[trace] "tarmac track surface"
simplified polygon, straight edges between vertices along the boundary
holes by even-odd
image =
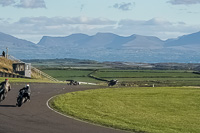
[[[31,89],[32,93],[31,97],[31,101],[24,104],[20,107],[15,106],[16,102],[16,98],[18,94],[19,89],[21,89],[26,84],[20,83],[12,84],[12,90],[8,94],[5,100],[0,103],[0,133],[126,133],[125,131],[117,130],[91,124],[79,121],[71,118],[65,117],[49,109],[46,104],[47,100],[53,96],[60,94],[69,92],[99,88],[100,87],[94,86],[69,86],[65,84],[50,84],[34,83],[30,84]]]

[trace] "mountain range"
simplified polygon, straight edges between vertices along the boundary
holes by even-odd
[[[178,37],[173,39],[163,40],[153,36],[146,36],[138,35],[134,34],[130,36],[121,36],[111,33],[98,33],[94,35],[90,36],[85,34],[78,33],[63,37],[43,36],[41,40],[36,44],[26,40],[20,39],[10,35],[0,32],[0,50],[5,50],[7,46],[9,49],[9,53],[17,58],[24,59],[46,59],[67,58],[88,59],[100,61],[107,61],[142,62],[149,62],[147,63],[156,62],[167,62],[200,63],[200,52],[198,51],[200,48],[200,32],[198,32]]]
[[[51,37],[45,36],[40,40],[41,41],[37,44],[41,46],[52,47],[58,46],[65,47],[69,47],[88,48],[96,48],[115,49],[120,49],[124,48],[131,47],[135,49],[137,48],[146,49],[147,47],[151,49],[157,49],[162,47],[164,42],[158,38],[157,37],[143,36],[137,35],[133,35],[126,37],[121,36],[111,33],[97,33],[96,35],[90,36],[83,34],[73,34],[69,36],[63,37]]]

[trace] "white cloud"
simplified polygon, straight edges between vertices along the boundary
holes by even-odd
[[[126,3],[122,2],[124,3],[117,3],[113,5],[113,9],[114,8],[125,11],[132,10],[132,9],[134,5],[134,3]]]
[[[128,19],[121,20],[118,24],[118,27],[115,32],[119,34],[123,34],[126,35],[131,33],[136,34],[144,35],[149,36],[154,36],[158,37],[163,40],[171,38],[175,38],[182,35],[190,33],[197,32],[197,28],[198,30],[200,27],[200,25],[192,26],[187,24],[183,22],[170,22],[162,18],[153,18],[149,20],[140,20],[140,21]]]
[[[11,6],[21,8],[33,8],[31,9],[36,8],[46,8],[46,5],[44,0],[19,0],[21,1],[17,0],[0,0],[0,5],[5,6]]]
[[[23,8],[46,8],[45,1],[43,0],[20,0],[20,3],[16,5],[16,7]]]
[[[9,19],[0,19],[0,23],[1,31],[0,31],[20,38],[32,41],[36,43],[44,36],[66,36],[75,33],[82,33],[90,35],[94,35],[98,32],[109,32],[124,36],[128,36],[134,34],[144,35],[149,36],[156,36],[162,39],[175,38],[182,35],[197,32],[197,29],[200,29],[200,25],[192,26],[187,24],[183,22],[170,22],[162,18],[153,18],[149,20],[142,20],[124,19],[119,22],[103,18],[76,17],[72,18],[66,17],[54,17],[50,18],[42,16],[40,17],[26,17],[22,18],[18,21],[13,23],[9,23]]]
[[[77,24],[94,25],[112,25],[116,23],[117,22],[107,19],[101,18],[97,18],[81,17],[83,16],[79,17],[72,17],[74,18],[66,17],[54,17],[50,18],[48,17],[43,16],[39,17],[25,17],[20,19],[18,23],[26,24],[43,25],[60,25]]]
[[[0,20],[0,22],[1,32],[5,32],[5,33],[21,37],[23,36],[27,37],[21,39],[31,38],[31,36],[40,36],[41,37],[30,41],[32,41],[36,43],[40,40],[42,36],[46,35],[57,36],[64,36],[76,33],[95,34],[96,32],[103,31],[109,27],[113,27],[118,22],[103,18],[99,18],[79,17],[70,18],[68,17],[54,17],[50,18],[43,16],[39,17],[26,17],[22,18],[18,21],[13,23],[7,23]]]
[[[0,0],[0,5],[4,6],[8,6],[12,5],[16,3],[15,0]]]
[[[168,21],[162,18],[153,18],[149,20],[144,23],[144,24],[149,25],[157,25],[155,26],[162,25],[170,25],[172,24]]]
[[[200,0],[171,0],[167,2],[170,3],[174,5],[187,5],[196,4],[200,4]]]

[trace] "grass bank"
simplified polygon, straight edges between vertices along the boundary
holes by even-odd
[[[182,87],[167,87],[149,88],[145,88],[114,88],[83,91],[84,92],[77,92],[69,93],[55,97],[51,102],[50,100],[50,106],[59,111],[63,113],[80,119],[110,127],[126,130],[133,131],[143,131],[153,133],[195,133],[200,133],[200,118],[199,120],[200,114],[200,89],[196,88]]]

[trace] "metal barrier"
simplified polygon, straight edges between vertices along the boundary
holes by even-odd
[[[4,77],[17,78],[26,78],[24,76],[11,73],[0,72],[0,77]]]
[[[56,79],[45,73],[34,67],[31,67],[31,70],[37,73],[38,75],[43,76],[43,77],[48,79],[52,81],[60,82],[60,81]]]

